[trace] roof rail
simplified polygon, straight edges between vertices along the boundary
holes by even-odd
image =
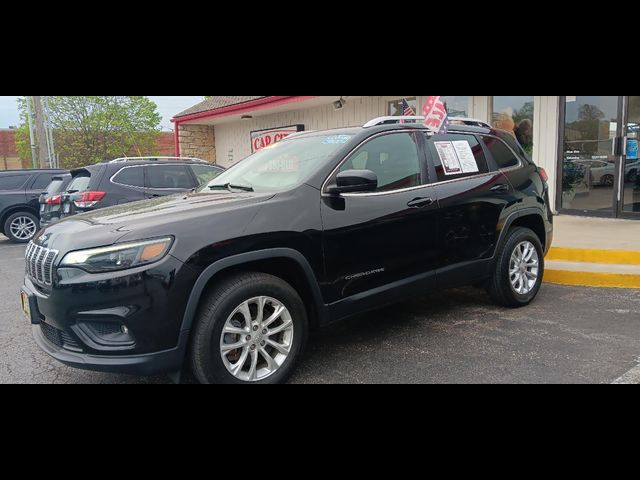
[[[426,120],[424,116],[385,116],[376,118],[368,122],[364,126],[364,128],[367,128],[380,125],[398,123],[402,122],[411,123],[415,123]]]
[[[131,161],[186,161],[202,163],[210,163],[205,160],[196,158],[186,157],[180,157],[158,156],[144,156],[142,157],[124,157],[115,159],[108,162],[109,163],[125,163]]]
[[[455,123],[462,124],[468,126],[483,127],[491,129],[494,128],[486,122],[478,119],[462,117],[450,117],[449,119],[450,123]]]

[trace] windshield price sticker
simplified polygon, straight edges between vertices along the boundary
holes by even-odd
[[[346,144],[350,138],[348,135],[333,135],[335,136],[330,136],[324,139],[322,143],[325,144],[329,145]]]

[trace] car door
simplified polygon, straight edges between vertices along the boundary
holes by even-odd
[[[0,218],[11,207],[17,205],[23,205],[27,202],[25,189],[27,181],[31,181],[32,176],[24,173],[16,172],[0,173]],[[5,226],[0,224],[0,234]]]
[[[171,164],[167,165],[161,164],[155,165],[147,165],[145,168],[145,194],[146,198],[152,198],[170,195],[180,193],[191,190],[197,186],[193,174],[187,165],[179,165]]]
[[[325,259],[325,271],[324,294],[329,303],[339,302],[333,313],[337,317],[349,314],[351,310],[358,310],[396,300],[417,290],[422,291],[435,284],[437,225],[437,206],[434,189],[429,184],[422,138],[414,132],[398,131],[379,134],[369,139],[351,153],[326,182],[323,192],[321,207],[323,226],[323,247]],[[352,169],[373,171],[378,177],[378,188],[375,192],[333,195],[325,192],[335,181],[335,176],[340,172]]]
[[[497,244],[501,228],[499,224],[505,210],[510,207],[516,208],[515,192],[506,176],[488,161],[486,151],[478,137],[472,134],[453,134],[435,135],[427,139],[430,173],[436,180],[434,186],[439,206],[438,285],[443,288],[468,284],[485,277]]]

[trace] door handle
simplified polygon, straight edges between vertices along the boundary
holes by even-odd
[[[422,208],[427,207],[431,205],[435,202],[432,198],[425,198],[422,197],[414,199],[407,203],[407,206],[411,208]]]
[[[511,190],[510,189],[509,185],[505,184],[500,184],[491,188],[492,193],[493,192],[502,193],[507,193]]]

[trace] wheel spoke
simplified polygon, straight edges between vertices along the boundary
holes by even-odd
[[[254,381],[256,378],[257,368],[258,356],[258,352],[254,350],[254,351],[251,352],[251,365],[249,371],[248,378],[249,376],[249,381]]]
[[[280,333],[287,330],[292,327],[293,323],[290,321],[288,321],[277,327],[273,329],[268,331],[267,336],[272,336]]]
[[[221,350],[224,354],[228,354],[230,352],[244,347],[247,343],[246,341],[242,340],[242,341],[232,344],[224,344],[221,346]]]
[[[241,313],[244,318],[247,325],[249,325],[250,324],[252,320],[248,301],[246,301],[238,308],[238,312]]]
[[[277,306],[274,312],[267,320],[263,322],[263,328],[267,328],[277,320],[282,314],[282,313],[286,310],[284,306],[280,305],[278,306]]]
[[[290,350],[283,345],[282,345],[269,339],[269,340],[266,341],[266,343],[274,348],[280,353],[284,355],[288,355],[289,351]]]
[[[274,371],[279,367],[278,365],[273,358],[264,348],[260,348],[259,351],[260,355],[264,358],[267,363],[267,367],[270,371]]]
[[[232,372],[236,377],[240,373],[246,361],[249,354],[249,348],[245,347],[239,360],[237,363],[233,364]]]
[[[267,297],[259,297],[257,303],[257,315],[255,320],[257,323],[261,325],[264,318],[264,309],[267,301]]]
[[[240,335],[246,335],[250,333],[248,328],[246,329],[242,329],[234,326],[228,325],[224,328],[224,333]]]

